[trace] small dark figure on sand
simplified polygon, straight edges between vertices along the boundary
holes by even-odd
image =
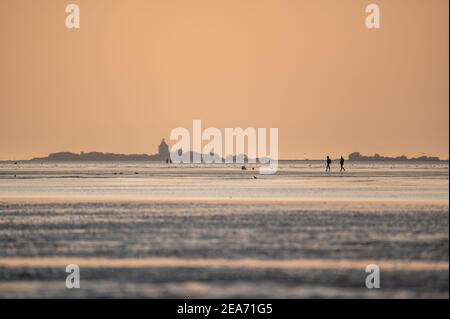
[[[345,161],[343,157],[341,155],[340,160],[340,169],[341,173],[343,171],[345,171],[344,164]]]
[[[332,162],[329,156],[327,156],[326,163],[327,163],[326,168],[326,172],[331,172],[331,168],[330,166]]]

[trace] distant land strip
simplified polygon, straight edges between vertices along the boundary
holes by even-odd
[[[113,258],[96,258],[64,257],[62,258],[0,258],[0,267],[46,268],[65,267],[70,264],[75,264],[83,268],[156,268],[160,267],[191,268],[237,268],[260,269],[346,269],[360,270],[365,269],[370,264],[375,264],[379,266],[381,270],[402,270],[421,271],[434,270],[449,271],[449,261],[417,261],[399,260],[360,260],[338,259],[289,259],[285,260],[257,259],[202,259],[180,258],[125,258],[121,259]]]
[[[167,158],[159,154],[154,154],[150,155],[146,154],[126,154],[114,153],[92,152],[82,153],[62,152],[58,152],[56,153],[52,153],[45,157],[36,157],[29,160],[12,160],[0,161],[6,163],[31,162],[101,162],[124,161],[132,161],[143,162],[150,161],[165,162]],[[354,162],[372,161],[379,162],[386,162],[395,161],[402,162],[407,161],[418,162],[449,161],[447,160],[442,160],[436,156],[427,156],[413,157],[409,158],[404,155],[393,157],[389,157],[376,154],[372,156],[367,156],[357,152],[353,152],[348,155],[347,160]],[[236,158],[239,156],[243,156],[244,162],[248,162],[248,157],[244,154],[239,155],[227,156],[227,159],[236,162]],[[296,160],[279,160],[282,161],[296,161],[309,160],[318,161],[321,159],[298,159]],[[217,155],[211,154],[217,157],[218,160],[224,161],[226,160]],[[192,160],[194,152],[189,152],[189,156]],[[203,158],[204,154],[200,154],[201,158]]]

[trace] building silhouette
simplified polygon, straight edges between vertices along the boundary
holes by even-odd
[[[169,147],[167,143],[165,142],[164,138],[163,138],[158,148],[158,153],[160,160],[167,161],[165,160],[170,160],[170,156]]]

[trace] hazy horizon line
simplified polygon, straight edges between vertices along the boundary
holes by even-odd
[[[404,160],[416,160],[420,161],[420,158],[437,158],[438,161],[449,161],[449,156],[442,158],[436,155],[424,154],[413,156],[408,156],[403,154],[399,155],[383,155],[379,153],[375,152],[371,155],[366,155],[358,151],[354,151],[346,155],[339,155],[335,156],[333,155],[325,154],[323,158],[319,158],[313,157],[310,158],[306,157],[302,158],[298,157],[293,157],[291,158],[287,157],[279,158],[278,161],[321,161],[325,159],[328,155],[333,160],[337,160],[340,156],[344,156],[344,159],[349,160],[349,156],[355,153],[359,153],[362,157],[366,158],[359,161],[368,161],[367,157],[368,158],[376,158],[377,155],[381,158],[377,160],[382,162],[384,157],[384,161],[395,160],[399,161],[401,157],[406,159]],[[42,156],[35,156],[28,159],[0,159],[0,162],[24,162],[48,158],[51,154],[68,153],[78,155],[94,153],[115,155],[130,156],[158,156],[158,153],[148,154],[150,153],[126,153],[103,151],[82,151],[78,152],[70,151],[57,151],[55,152],[51,152],[46,155]],[[243,153],[237,154],[230,154],[222,156],[222,159],[225,159],[226,157],[243,155],[247,157],[247,154]],[[203,157],[204,153],[200,153]],[[132,161],[139,161],[137,160],[129,160]],[[193,151],[188,151],[193,153]],[[259,157],[256,157],[257,160]]]

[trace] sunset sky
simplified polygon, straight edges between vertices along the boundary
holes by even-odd
[[[449,129],[448,0],[190,0],[70,0],[0,0],[0,159],[27,159],[59,151],[96,151],[126,153],[156,153],[161,138],[168,140],[172,129],[178,127],[192,128],[192,120],[201,119],[205,127],[277,127],[279,131],[279,154],[281,159],[335,157],[355,151],[371,154],[419,156],[425,154],[448,159]],[[368,30],[365,25],[365,6],[375,2],[381,7],[381,30]],[[69,30],[65,26],[65,5],[77,3],[81,10],[81,28]]]

